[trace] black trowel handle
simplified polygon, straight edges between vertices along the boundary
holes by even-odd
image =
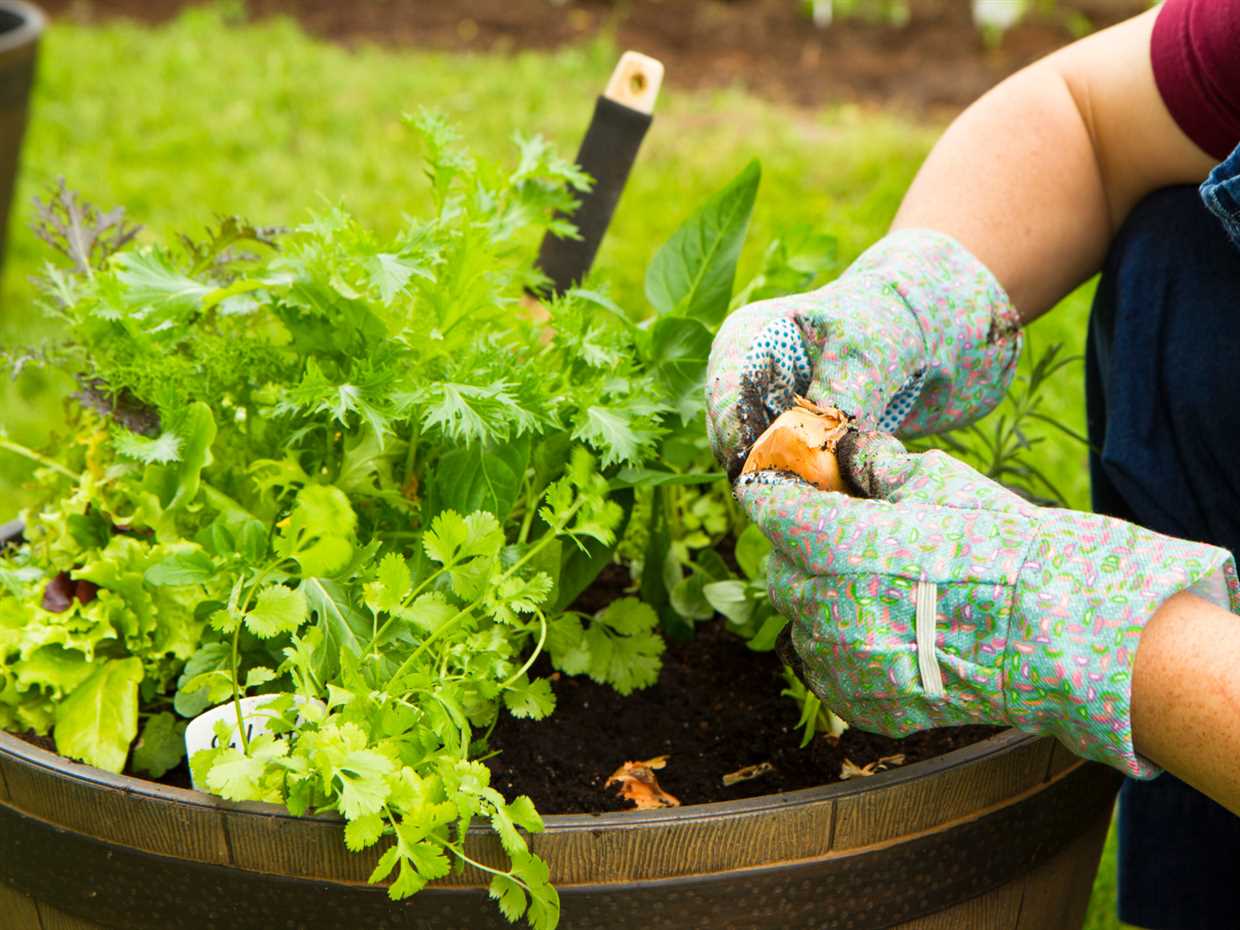
[[[598,98],[593,116],[577,156],[577,164],[596,181],[571,218],[582,238],[575,240],[557,238],[548,233],[541,244],[538,265],[551,280],[554,292],[561,293],[580,281],[589,270],[611,219],[643,139],[653,120],[653,110],[663,79],[664,67],[658,60],[629,50],[623,54],[610,79],[604,94]]]

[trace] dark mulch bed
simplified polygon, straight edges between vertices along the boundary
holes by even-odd
[[[284,13],[296,16],[310,33],[349,43],[363,41],[454,50],[509,50],[553,47],[582,41],[601,33],[614,34],[622,46],[640,50],[666,61],[671,83],[683,87],[710,87],[741,83],[775,99],[810,105],[842,100],[880,103],[917,111],[961,108],[1011,72],[1071,40],[1066,13],[1036,19],[1011,30],[997,49],[988,49],[971,23],[968,0],[911,0],[912,19],[904,28],[891,28],[846,19],[826,30],[816,30],[802,12],[799,0],[578,0],[558,7],[547,0],[355,0],[248,0],[247,8],[255,18]],[[85,20],[120,15],[151,21],[166,19],[188,4],[187,0],[39,0],[50,12]],[[1138,0],[1083,0],[1059,5],[1059,10],[1078,9],[1101,27],[1144,7]]]

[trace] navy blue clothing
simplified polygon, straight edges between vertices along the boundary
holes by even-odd
[[[1177,187],[1156,192],[1136,207],[1111,246],[1093,306],[1086,358],[1087,408],[1092,449],[1090,463],[1094,509],[1174,536],[1218,545],[1240,554],[1240,244],[1240,153],[1238,149],[1201,188]],[[1127,781],[1121,792],[1119,811],[1119,908],[1121,920],[1152,930],[1216,930],[1240,926],[1240,819],[1169,774],[1148,782]]]

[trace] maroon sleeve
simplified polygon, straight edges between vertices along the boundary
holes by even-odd
[[[1240,0],[1166,0],[1156,20],[1151,41],[1151,56],[1156,82],[1165,104],[1178,125],[1204,151],[1221,160],[1240,144]]]

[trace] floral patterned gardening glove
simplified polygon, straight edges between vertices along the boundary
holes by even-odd
[[[725,321],[713,344],[707,375],[708,431],[716,457],[734,480],[752,444],[773,419],[793,405],[795,394],[841,409],[863,427],[916,436],[970,423],[1002,400],[1021,350],[1020,320],[997,280],[972,254],[950,237],[928,230],[906,230],[890,234],[859,257],[840,278],[815,292],[759,302],[738,310]]]
[[[806,682],[832,709],[858,727],[895,736],[930,727],[973,723],[1010,724],[1030,733],[1054,735],[1080,756],[1099,760],[1135,777],[1153,777],[1159,771],[1134,751],[1130,721],[1131,674],[1141,630],[1162,603],[1185,588],[1240,613],[1240,590],[1232,557],[1223,549],[1169,538],[1112,518],[1032,505],[944,453],[909,454],[895,438],[874,432],[849,435],[839,446],[842,470],[866,499],[818,490],[796,479],[765,472],[742,476],[735,493],[749,515],[773,542],[768,581],[773,604],[791,621],[792,642],[803,663]]]

